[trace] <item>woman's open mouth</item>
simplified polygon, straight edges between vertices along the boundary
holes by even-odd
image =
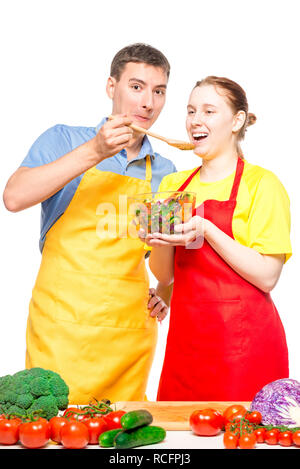
[[[204,140],[208,137],[208,133],[204,132],[197,132],[192,134],[192,143],[194,143],[196,145],[203,141]]]

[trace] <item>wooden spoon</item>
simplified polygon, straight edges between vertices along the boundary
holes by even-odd
[[[159,135],[143,128],[137,126],[133,124],[127,125],[134,130],[134,131],[145,134],[163,141],[171,146],[175,147],[181,150],[191,150],[195,148],[195,146],[191,143],[186,142],[167,138]],[[114,116],[109,116],[109,120],[113,120]]]

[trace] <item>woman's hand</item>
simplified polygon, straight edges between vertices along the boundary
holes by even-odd
[[[168,246],[185,246],[191,248],[198,248],[202,246],[204,240],[206,228],[208,221],[201,217],[197,215],[191,218],[188,222],[181,224],[175,225],[174,230],[176,234],[167,235],[167,234],[154,233],[146,235],[144,231],[140,229],[139,235],[140,239],[144,242],[151,247]]]
[[[151,310],[150,316],[153,317],[157,317],[158,321],[161,322],[167,315],[168,311],[168,307],[162,298],[161,298],[156,294],[156,290],[154,288],[150,288],[149,291],[150,299],[148,303],[148,309]]]

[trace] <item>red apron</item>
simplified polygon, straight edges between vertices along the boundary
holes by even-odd
[[[250,401],[263,386],[275,380],[288,377],[288,353],[285,334],[280,318],[269,294],[264,292],[243,278],[228,265],[216,252],[205,239],[203,246],[197,249],[188,249],[180,246],[175,249],[174,284],[171,306],[170,322],[164,362],[159,385],[157,400],[192,401]],[[232,225],[233,215],[236,205],[236,199],[244,167],[243,159],[238,158],[234,182],[229,200],[225,201],[207,200],[200,206],[195,209],[195,213],[209,220],[233,239]],[[184,190],[201,168],[196,169],[178,190]]]

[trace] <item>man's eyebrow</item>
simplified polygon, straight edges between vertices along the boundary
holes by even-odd
[[[147,85],[145,84],[147,83],[142,80],[137,78],[131,78],[130,77],[129,82],[135,82],[139,83],[143,85]],[[159,84],[161,85],[157,85],[156,88],[165,88],[166,90],[167,86],[164,84]]]

